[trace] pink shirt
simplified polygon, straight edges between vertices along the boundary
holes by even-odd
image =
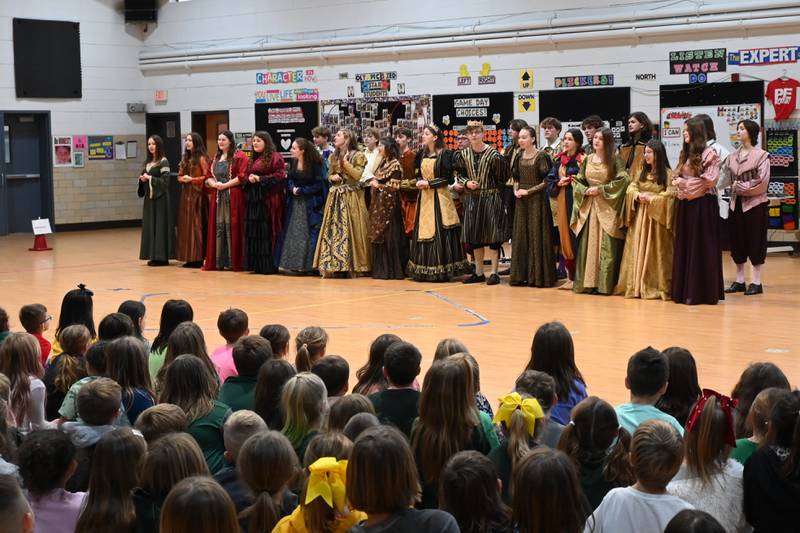
[[[700,176],[695,176],[693,171],[688,162],[684,164],[682,168],[677,169],[679,176],[673,177],[673,185],[678,189],[678,198],[682,200],[691,200],[699,198],[706,194],[713,195],[717,194],[716,186],[720,173],[720,160],[718,155],[714,149],[710,147],[706,147],[701,157],[702,163],[702,170]]]
[[[214,350],[210,357],[218,372],[220,383],[224,383],[227,378],[233,376],[239,376],[234,364],[232,355],[233,345],[226,344]]]
[[[35,517],[35,524],[34,533],[73,533],[86,494],[82,492],[72,493],[59,488],[38,497],[29,497],[29,501]]]
[[[768,152],[760,148],[753,147],[748,155],[744,156],[741,148],[730,156],[727,163],[732,183],[731,188],[730,209],[735,209],[737,199],[741,199],[742,211],[745,212],[754,207],[768,201],[767,192],[770,179],[770,165]]]

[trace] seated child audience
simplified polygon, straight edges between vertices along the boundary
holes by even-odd
[[[737,439],[749,436],[752,429],[747,427],[746,420],[751,406],[758,393],[767,388],[773,387],[788,391],[791,390],[789,382],[782,370],[773,363],[765,362],[757,362],[749,365],[742,373],[731,394],[732,399],[737,400],[735,426]]]
[[[172,433],[163,436],[150,443],[142,468],[140,483],[133,495],[136,518],[136,533],[158,532],[160,512],[166,498],[172,488],[182,480],[195,475],[209,476],[209,471],[201,451],[194,439],[186,433]]]
[[[271,429],[279,430],[283,428],[285,419],[281,404],[282,391],[286,382],[295,375],[296,371],[292,364],[284,359],[272,359],[265,362],[259,370],[254,394],[255,412],[259,414]]]
[[[395,426],[410,438],[413,422],[419,415],[420,403],[420,393],[413,388],[413,383],[420,372],[421,354],[415,346],[407,342],[399,341],[390,345],[385,353],[383,372],[387,388],[368,397],[375,407],[375,412],[381,422]]]
[[[448,462],[442,474],[440,492],[440,509],[449,513],[456,519],[461,533],[513,533],[514,531],[510,508],[501,499],[497,470],[488,458],[476,451],[463,451],[454,455]]]
[[[0,523],[2,525],[4,533],[33,533],[35,520],[33,513],[19,486],[17,479],[11,475],[0,475]]]
[[[353,392],[367,396],[374,394],[381,391],[387,387],[386,381],[383,370],[384,366],[384,355],[389,346],[403,339],[393,334],[383,334],[374,339],[369,350],[369,357],[367,363],[356,372],[357,384],[353,387]],[[419,390],[418,383],[415,389]]]
[[[18,431],[23,435],[35,430],[51,427],[45,417],[46,388],[41,379],[44,373],[40,358],[40,347],[35,337],[27,333],[15,332],[8,336],[0,347],[0,373],[4,374],[10,381],[9,407]]]
[[[684,430],[678,421],[671,415],[657,409],[655,405],[667,389],[669,376],[669,367],[666,355],[651,347],[647,347],[633,355],[628,361],[625,387],[630,390],[630,402],[622,404],[615,408],[620,425],[630,433],[634,432],[639,425],[646,420],[655,419],[663,420],[670,424],[682,435]]]
[[[10,328],[9,315],[4,309],[0,308],[0,345],[10,333]]]
[[[700,510],[686,509],[677,514],[666,526],[664,533],[727,533],[724,527],[710,514]]]
[[[669,493],[679,497],[714,516],[729,531],[749,531],[743,512],[742,465],[729,457],[731,450],[735,445],[733,414],[735,403],[728,397],[708,389],[703,389],[701,397],[691,411],[687,420],[684,442],[684,463],[667,488]]]
[[[67,482],[77,468],[76,451],[68,436],[56,429],[36,431],[30,434],[19,448],[19,471],[28,493],[28,499],[35,518],[35,531],[43,533],[73,533],[85,496],[85,492],[68,492],[65,488]]]
[[[689,351],[684,348],[676,347],[670,347],[661,352],[667,357],[669,369],[669,379],[667,389],[656,405],[658,409],[673,416],[684,427],[690,411],[700,397],[701,391],[699,385],[695,359]]]
[[[259,336],[254,335],[242,337],[234,344],[232,353],[236,374],[227,378],[220,389],[219,400],[227,405],[235,412],[242,409],[254,410],[255,404],[255,391],[258,373],[261,366],[267,361],[273,358],[273,353],[269,342]]]
[[[120,414],[121,396],[121,388],[116,382],[108,378],[98,378],[83,386],[77,396],[77,405],[80,421],[72,422],[66,422],[61,426],[78,450],[78,467],[67,485],[70,490],[77,491],[86,491],[89,485],[89,478],[96,446],[102,436],[117,429],[115,422]]]
[[[206,350],[206,343],[202,329],[195,322],[183,322],[177,326],[168,339],[166,354],[164,359],[164,363],[156,376],[156,390],[159,391],[167,368],[179,355],[191,355],[197,357],[214,377],[215,386],[218,392],[220,383],[217,366],[212,361]]]
[[[164,364],[169,337],[178,325],[184,322],[193,321],[193,310],[190,304],[184,300],[178,300],[170,299],[165,302],[162,308],[159,325],[159,330],[151,346],[148,362],[148,366],[151,380],[155,381],[158,374]]]
[[[46,365],[52,349],[52,345],[48,340],[44,338],[43,333],[49,329],[52,318],[47,312],[47,308],[41,304],[29,304],[21,307],[19,313],[19,317],[20,323],[26,332],[34,336],[40,345],[42,365]]]
[[[177,484],[170,492],[164,503],[160,519],[160,533],[240,533],[235,509],[229,497],[221,487],[211,479],[203,476],[194,476],[186,479]]]
[[[375,415],[375,409],[372,402],[367,397],[360,394],[354,393],[342,397],[336,402],[329,407],[327,430],[338,431],[342,431],[351,418],[360,413],[369,413]]]
[[[302,372],[289,379],[282,389],[281,404],[285,417],[284,425],[281,431],[289,440],[297,455],[298,463],[302,462],[308,442],[317,434],[323,425],[325,416],[328,410],[325,385],[319,377],[309,372]]]
[[[600,505],[586,522],[585,531],[597,533],[611,532],[618,533],[653,533],[663,531],[669,521],[681,510],[694,508],[682,499],[668,493],[666,488],[669,482],[679,470],[683,459],[683,445],[682,438],[673,425],[659,419],[652,419],[641,423],[633,435],[631,447],[630,460],[636,481],[633,486],[612,489],[605,497]]]
[[[171,404],[162,403],[151,407],[142,412],[137,419],[134,426],[143,436],[148,444],[160,437],[172,433],[186,432],[188,428],[186,416],[185,412],[178,406]]]
[[[260,416],[250,410],[241,410],[232,414],[226,421],[223,428],[225,449],[224,456],[227,465],[215,475],[214,479],[224,488],[231,498],[238,513],[242,511],[253,502],[242,482],[237,466],[237,460],[242,446],[248,438],[258,433],[269,430],[267,426]]]
[[[743,478],[744,486],[744,509],[747,521],[754,529],[754,533],[783,533],[796,532],[800,519],[800,391],[796,390],[792,392],[784,391],[776,401],[770,415],[767,437],[761,447],[753,453],[744,466]]]
[[[446,338],[438,343],[434,357],[434,361],[438,361],[452,355],[462,353],[468,355],[470,362],[473,367],[473,379],[477,391],[475,396],[477,408],[491,418],[494,414],[490,403],[480,390],[480,371],[478,362],[469,352],[466,346],[460,340],[452,338]]]
[[[569,423],[571,409],[587,396],[585,381],[575,363],[574,345],[571,335],[564,325],[559,322],[550,322],[539,327],[533,338],[531,349],[531,357],[525,370],[535,370],[544,372],[553,377],[556,385],[556,394],[558,402],[551,410],[551,418],[562,425]]]
[[[607,493],[612,489],[618,487],[627,487],[635,482],[629,460],[631,435],[619,423],[614,408],[603,400],[594,396],[590,396],[581,402],[573,410],[571,423],[564,429],[558,448],[569,456],[576,466],[583,491],[593,509],[597,508]]]
[[[321,327],[312,326],[302,329],[295,337],[296,350],[295,367],[298,372],[309,372],[316,362],[318,360],[325,355],[329,338],[327,332]]]
[[[77,396],[81,388],[88,383],[106,374],[106,353],[105,351],[106,343],[102,342],[98,342],[89,346],[84,356],[85,365],[87,376],[77,381],[71,386],[59,408],[59,416],[58,423],[61,424],[66,421],[74,421],[78,419],[77,402]]]
[[[736,440],[736,446],[731,452],[731,458],[744,465],[751,455],[762,444],[766,437],[769,427],[769,417],[776,401],[781,397],[784,390],[775,387],[771,387],[761,391],[755,398],[751,405],[749,413],[746,420],[746,427],[748,432],[752,431],[752,436],[740,438]]]
[[[558,447],[560,437],[565,426],[551,418],[551,410],[557,401],[554,379],[546,373],[533,370],[525,370],[517,379],[515,383],[515,390],[521,394],[526,394],[537,399],[544,413],[544,428],[539,439],[542,444],[554,449]]]
[[[266,325],[260,330],[259,335],[265,339],[270,343],[273,353],[276,358],[284,359],[289,356],[290,338],[290,332],[285,326],[278,324],[269,324],[271,325]]]
[[[318,360],[311,369],[311,372],[320,377],[325,385],[328,397],[329,406],[333,405],[339,400],[346,395],[349,388],[349,365],[343,357],[336,355],[326,355]]]
[[[368,429],[382,424],[375,414],[368,412],[361,412],[352,416],[345,425],[342,431],[347,438],[354,442],[358,437],[362,433]]]
[[[132,320],[125,314],[117,312],[106,315],[100,322],[98,326],[98,340],[109,342],[121,337],[134,335],[135,329]]]
[[[146,364],[146,354],[143,344],[137,339],[131,336],[126,336],[117,339],[106,345],[107,361],[106,375],[117,382],[122,389],[122,403],[127,424],[131,426],[135,424],[139,414],[156,403],[156,396],[152,388],[148,370]]]
[[[354,444],[347,467],[346,492],[351,508],[367,513],[368,518],[350,529],[350,533],[459,533],[458,523],[449,513],[435,509],[418,510],[413,508],[417,500],[420,488],[415,461],[405,436],[398,430],[389,426],[381,426],[365,430]],[[390,486],[393,490],[384,490]]]
[[[145,338],[143,333],[145,326],[146,308],[143,302],[132,300],[126,300],[118,307],[118,312],[126,315],[131,319],[134,329],[133,336],[139,339],[144,345],[147,352],[150,353],[151,343]]]
[[[242,337],[249,335],[249,322],[247,314],[243,311],[239,309],[227,309],[219,314],[217,325],[219,333],[225,339],[226,344],[215,349],[211,355],[211,360],[217,369],[221,384],[230,377],[238,375],[232,354],[235,343]],[[182,352],[181,354],[191,352]]]
[[[81,283],[77,289],[73,289],[67,292],[63,297],[58,320],[58,324],[55,331],[55,340],[52,346],[51,357],[58,356],[62,352],[59,340],[60,332],[70,325],[83,324],[89,331],[93,341],[97,338],[97,332],[95,326],[93,315],[93,292]]]
[[[11,475],[17,475],[18,469],[16,462],[16,446],[17,434],[11,423],[11,414],[9,409],[8,398],[10,394],[10,383],[6,375],[0,374],[0,476]]]
[[[46,389],[46,408],[45,413],[47,420],[56,420],[59,416],[59,410],[70,388],[78,381],[88,376],[84,356],[91,340],[88,329],[82,325],[73,325],[66,328],[60,333],[60,340],[62,348],[62,354],[53,359],[45,371],[43,379]]]

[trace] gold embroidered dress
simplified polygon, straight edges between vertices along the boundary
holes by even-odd
[[[573,288],[574,292],[594,292],[607,295],[612,293],[617,281],[625,237],[621,218],[629,177],[620,158],[614,158],[615,173],[609,181],[606,163],[598,163],[596,153],[585,159],[573,184],[574,201],[570,227],[577,236],[578,244],[575,278]],[[600,193],[595,196],[589,196],[584,193],[591,187],[597,187]]]
[[[637,178],[631,182],[627,189],[623,214],[624,225],[628,227],[620,271],[619,282],[613,293],[628,298],[659,299],[670,300],[674,243],[674,228],[677,191],[671,184],[672,172],[668,171],[666,185],[659,185],[654,176],[648,173],[643,180]],[[639,193],[649,194],[649,202],[639,202]]]
[[[369,215],[365,203],[363,190],[359,184],[367,159],[362,152],[351,151],[341,160],[334,151],[330,156],[328,162],[328,176],[340,175],[343,181],[332,184],[326,203],[314,260],[314,268],[322,272],[340,272],[363,273],[371,271],[370,243],[368,236],[368,221]]]

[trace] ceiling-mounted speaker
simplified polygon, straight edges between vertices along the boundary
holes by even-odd
[[[126,22],[157,22],[157,0],[124,0],[124,13]]]

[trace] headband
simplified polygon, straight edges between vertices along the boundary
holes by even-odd
[[[738,404],[738,400],[729,397],[710,389],[702,389],[702,394],[690,413],[686,425],[686,430],[691,432],[696,425],[707,401],[710,397],[715,397],[725,414],[726,420],[726,444],[733,447],[736,447],[736,441],[733,422],[733,410]]]
[[[319,497],[323,498],[327,505],[333,509],[339,511],[343,510],[345,506],[347,460],[337,460],[333,457],[322,457],[309,466],[310,475],[307,486],[305,501],[306,506]]]
[[[527,398],[523,400],[520,394],[515,391],[499,399],[500,406],[492,421],[495,423],[505,423],[506,427],[510,427],[511,419],[515,411],[520,410],[523,414],[526,430],[530,437],[534,437],[535,425],[536,420],[544,418],[544,413],[537,399],[533,398]]]

